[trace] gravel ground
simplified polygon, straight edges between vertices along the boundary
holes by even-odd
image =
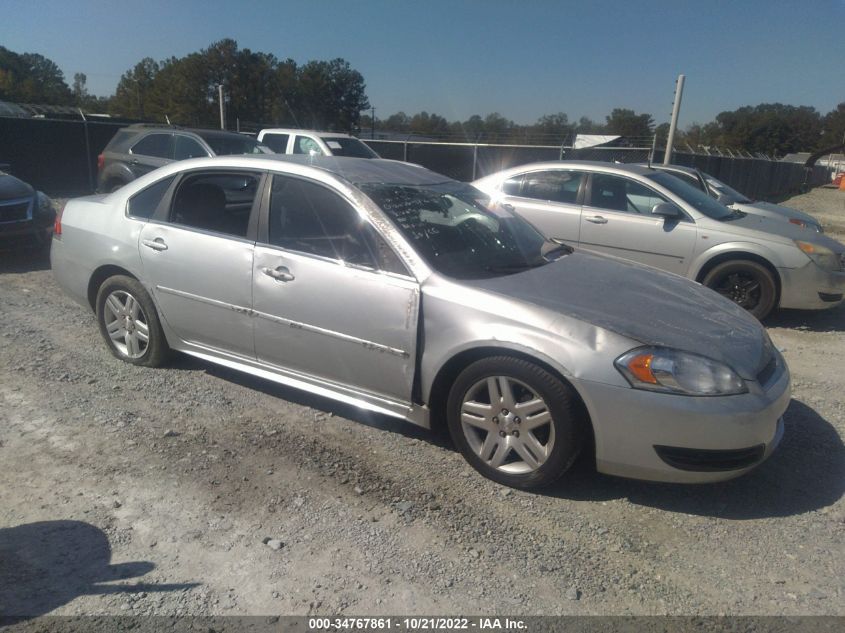
[[[0,614],[504,614],[844,614],[845,454],[844,306],[824,313],[780,312],[768,322],[773,340],[784,351],[794,375],[794,397],[786,416],[786,435],[780,450],[755,472],[733,482],[695,487],[629,481],[596,474],[586,458],[558,485],[539,494],[512,491],[480,478],[446,443],[421,430],[180,356],[164,369],[136,368],[113,359],[102,343],[92,315],[66,298],[54,283],[44,257],[5,252],[0,269],[0,515]],[[785,202],[818,215],[834,232],[845,233],[845,192],[817,190]]]

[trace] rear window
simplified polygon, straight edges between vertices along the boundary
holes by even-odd
[[[365,144],[356,138],[340,137],[323,137],[323,139],[333,155],[364,158],[378,158],[379,156]]]
[[[149,186],[130,198],[127,207],[127,214],[133,217],[148,219],[153,216],[159,204],[176,176],[171,176],[155,183]]]

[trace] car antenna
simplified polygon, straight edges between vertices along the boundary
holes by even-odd
[[[168,116],[166,115],[165,114],[165,118],[168,125],[171,125],[171,123]]]

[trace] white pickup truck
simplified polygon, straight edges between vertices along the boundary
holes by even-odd
[[[340,133],[298,129],[268,128],[260,131],[257,140],[272,149],[275,153],[284,154],[294,154],[340,156],[346,156],[362,158],[379,158],[378,154],[357,138],[346,134]]]

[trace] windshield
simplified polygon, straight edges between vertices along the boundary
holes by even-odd
[[[667,189],[706,216],[718,220],[734,217],[734,212],[716,201],[704,192],[665,172],[657,172],[646,177]]]
[[[323,137],[323,139],[333,155],[364,158],[380,158],[377,154],[365,144],[356,138],[340,137]]]
[[[249,137],[210,135],[206,136],[202,135],[207,144],[211,147],[215,155],[266,154],[274,153],[268,147]]]
[[[710,176],[704,176],[709,187],[714,191],[716,195],[724,195],[729,199],[728,204],[739,203],[748,203],[752,202],[751,200],[726,184]]]
[[[459,279],[474,279],[512,274],[531,268],[547,264],[558,256],[569,252],[569,248],[547,241],[530,224],[499,206],[489,205],[489,198],[473,187],[456,182],[436,185],[415,186],[411,185],[365,184],[359,187],[387,213],[399,229],[431,267],[444,275]]]

